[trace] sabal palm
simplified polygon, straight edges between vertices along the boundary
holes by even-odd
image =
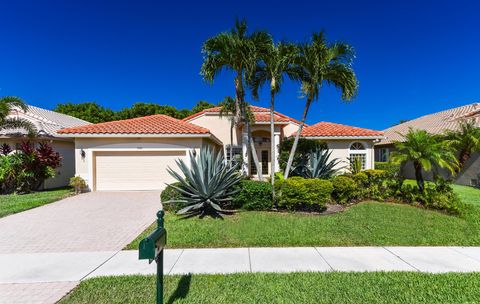
[[[423,130],[417,130],[410,128],[408,132],[404,137],[404,141],[395,143],[396,150],[391,154],[391,162],[404,165],[407,162],[412,162],[415,172],[415,176],[418,187],[422,192],[425,188],[422,170],[429,171],[437,167],[445,168],[453,174],[458,165],[455,155],[445,142]]]
[[[247,130],[250,152],[254,159],[260,179],[262,179],[260,167],[251,135],[250,124],[247,118],[247,110],[248,105],[245,102],[245,96],[244,81],[249,81],[254,74],[257,65],[263,53],[271,42],[271,38],[268,33],[261,31],[256,31],[249,35],[247,33],[247,26],[246,22],[237,20],[234,27],[231,31],[221,33],[207,40],[202,47],[202,52],[204,55],[204,61],[201,68],[201,74],[205,80],[212,82],[219,74],[223,70],[230,70],[235,72],[235,104],[236,112],[234,116],[236,125],[245,124]]]
[[[274,126],[275,98],[276,94],[280,92],[281,87],[284,81],[284,74],[288,75],[292,79],[299,79],[298,70],[294,64],[295,60],[298,55],[298,48],[295,44],[281,43],[274,44],[273,41],[266,50],[262,57],[262,61],[257,67],[255,74],[250,84],[252,87],[252,95],[258,100],[258,90],[267,82],[269,82],[270,92],[270,124],[271,146],[271,173],[270,171],[272,187],[274,184],[275,162],[273,161],[276,157],[276,150],[274,136]]]
[[[25,129],[31,137],[36,134],[36,128],[31,122],[24,119],[18,118],[13,118],[9,117],[12,111],[17,110],[24,111],[24,112],[28,110],[26,103],[20,98],[12,96],[8,96],[0,98],[0,130],[11,129]]]
[[[288,177],[300,136],[312,101],[318,100],[320,90],[324,84],[331,85],[339,89],[342,93],[342,100],[347,101],[352,99],[356,94],[358,90],[358,81],[352,67],[352,64],[355,57],[353,48],[347,44],[340,41],[329,45],[326,41],[323,32],[313,34],[311,42],[300,46],[300,54],[297,59],[296,62],[300,71],[301,89],[303,94],[306,98],[306,102],[303,115],[290,153],[285,172],[285,178],[289,178]]]
[[[480,128],[475,125],[475,120],[468,120],[459,122],[458,129],[453,131],[446,131],[446,137],[449,142],[450,146],[454,148],[458,154],[458,159],[459,165],[457,171],[457,173],[463,168],[465,164],[470,158],[472,153],[480,151]]]

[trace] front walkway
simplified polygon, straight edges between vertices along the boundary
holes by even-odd
[[[480,272],[480,247],[291,247],[289,248],[248,248],[192,249],[166,249],[165,254],[165,274],[205,274],[245,272],[302,272],[313,271],[317,272],[334,271],[415,271],[435,273],[452,272]],[[65,294],[65,289],[73,288],[80,280],[101,276],[143,274],[155,274],[155,263],[149,264],[146,260],[138,261],[138,250],[115,252],[108,251],[98,252],[74,252],[31,254],[0,254],[0,285],[0,299],[4,299],[15,290],[22,290],[21,286],[32,287],[42,293],[46,293],[42,287],[51,284],[60,290],[60,296]]]

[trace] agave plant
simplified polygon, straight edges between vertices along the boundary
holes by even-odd
[[[169,201],[165,203],[182,203],[185,207],[176,212],[179,214],[188,216],[201,215],[217,215],[228,212],[221,208],[228,202],[232,200],[232,196],[240,190],[234,190],[234,186],[240,182],[242,178],[237,166],[230,167],[224,159],[223,154],[207,147],[202,147],[199,154],[195,156],[191,151],[190,154],[190,166],[182,159],[177,160],[176,163],[181,170],[182,174],[177,173],[169,167],[168,171],[180,184],[170,186],[179,192],[182,196],[178,199]]]
[[[337,173],[338,169],[334,169],[341,161],[337,158],[330,160],[330,158],[332,151],[325,149],[318,148],[310,153],[307,159],[303,161],[298,165],[294,168],[294,174],[301,176],[305,178],[317,178],[328,179],[332,177]]]

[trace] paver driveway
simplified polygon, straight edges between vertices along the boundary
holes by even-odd
[[[0,219],[0,254],[62,252],[111,251],[116,251],[121,249],[131,241],[155,220],[155,213],[161,208],[159,192],[92,192],[69,198],[47,205],[9,216]]]

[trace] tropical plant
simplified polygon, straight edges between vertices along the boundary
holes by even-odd
[[[284,73],[292,79],[299,79],[298,70],[293,63],[298,55],[298,48],[296,45],[282,42],[276,44],[272,42],[266,49],[261,58],[262,59],[256,69],[255,74],[250,84],[252,88],[252,94],[255,99],[258,99],[258,91],[263,84],[268,81],[270,89],[270,113],[271,157],[272,160],[276,158],[276,149],[274,137],[274,124],[275,102],[275,96],[279,93],[284,80]],[[274,174],[276,170],[274,161],[272,161],[270,175],[272,186],[274,188]]]
[[[468,120],[464,121],[459,121],[457,130],[449,131],[446,132],[446,138],[451,146],[455,149],[458,154],[458,167],[456,170],[457,174],[463,168],[466,162],[470,159],[472,154],[480,151],[480,128],[476,126],[475,120]]]
[[[358,157],[350,157],[349,160],[350,166],[350,170],[352,174],[356,174],[361,172],[363,167],[362,162],[362,160]]]
[[[235,74],[235,113],[234,117],[236,125],[244,125],[248,136],[248,149],[254,161],[257,171],[259,180],[263,180],[262,169],[259,163],[251,133],[250,121],[247,116],[248,114],[248,105],[245,101],[245,93],[244,84],[252,81],[255,72],[262,55],[271,44],[272,39],[268,33],[261,31],[256,31],[248,35],[246,22],[237,20],[233,29],[228,32],[223,32],[206,40],[202,48],[204,59],[201,69],[201,74],[205,80],[212,82],[219,73],[223,70],[232,70]],[[246,172],[246,166],[244,166],[242,171]]]
[[[391,154],[391,162],[403,165],[408,162],[412,162],[415,172],[415,176],[418,187],[421,192],[423,192],[425,188],[425,184],[422,170],[429,171],[434,170],[436,171],[439,167],[447,169],[453,174],[458,166],[458,162],[450,146],[444,141],[435,136],[431,135],[424,130],[417,130],[410,128],[407,134],[401,136],[405,137],[403,142],[395,142],[395,146],[396,150]]]
[[[305,178],[312,178],[329,179],[335,175],[339,171],[335,167],[340,163],[340,159],[336,158],[329,160],[332,152],[327,149],[317,149],[311,152],[307,160],[301,163],[296,167],[293,170],[294,173]]]
[[[323,84],[332,85],[339,89],[342,93],[342,99],[348,101],[356,95],[358,88],[358,82],[352,66],[354,55],[354,49],[348,44],[341,42],[330,44],[326,42],[323,32],[313,34],[311,43],[300,45],[300,54],[297,58],[296,63],[299,69],[299,73],[301,82],[301,91],[306,98],[306,102],[302,118],[289,157],[285,171],[285,178],[288,178],[300,136],[312,101],[318,100],[320,90]]]
[[[85,180],[80,176],[76,175],[78,176],[71,177],[69,183],[70,186],[73,187],[76,194],[82,193],[86,188],[87,190],[87,184]]]
[[[0,130],[13,129],[25,129],[31,137],[35,136],[37,131],[34,125],[30,121],[17,117],[13,118],[9,115],[15,110],[24,112],[28,110],[28,107],[24,101],[20,98],[13,96],[8,96],[0,98]]]
[[[200,151],[196,156],[190,151],[190,166],[182,159],[177,160],[176,163],[180,169],[182,174],[178,173],[169,167],[167,170],[180,184],[169,185],[180,193],[180,198],[163,203],[176,203],[185,204],[184,208],[180,209],[177,213],[183,215],[189,216],[198,215],[202,216],[207,215],[220,215],[228,212],[221,208],[227,203],[232,200],[232,196],[240,190],[233,188],[243,179],[236,166],[230,167],[225,163],[222,151],[216,152],[212,148],[202,147]]]
[[[10,154],[13,150],[7,143],[3,143],[0,148],[0,154],[2,155],[6,155]]]

